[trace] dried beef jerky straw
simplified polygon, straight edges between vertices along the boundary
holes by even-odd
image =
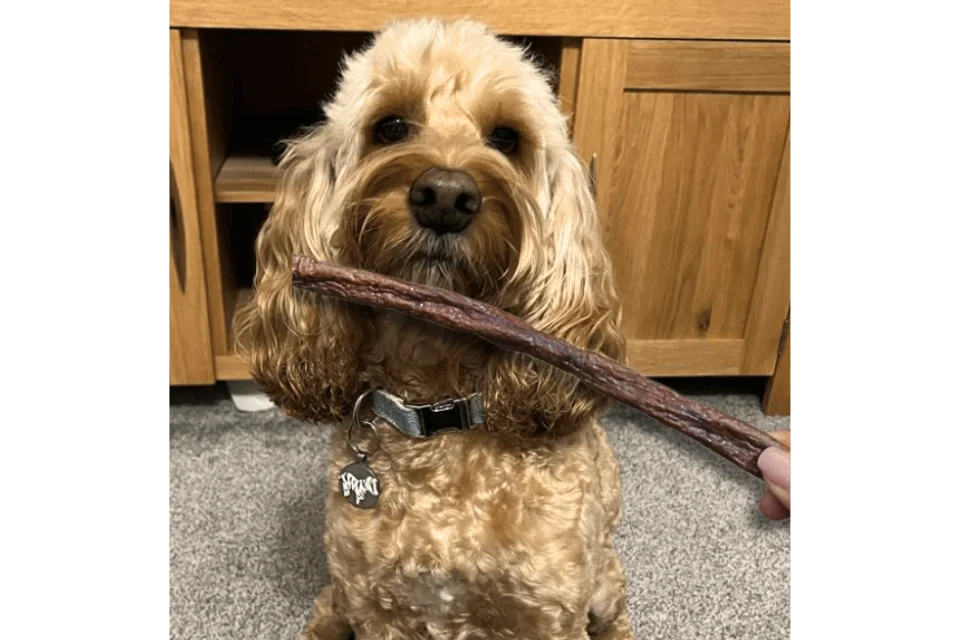
[[[769,446],[785,447],[767,434],[722,412],[684,397],[628,367],[600,354],[579,348],[565,341],[539,331],[520,319],[495,307],[446,290],[414,284],[363,270],[341,266],[301,256],[293,256],[293,285],[298,288],[356,303],[395,311],[451,329],[474,334],[502,348],[528,355],[573,375],[594,391],[635,408],[701,443],[753,475],[762,477],[756,462],[760,453]]]

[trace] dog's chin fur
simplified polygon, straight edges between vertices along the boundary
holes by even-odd
[[[291,288],[291,255],[300,253],[452,290],[490,302],[563,339],[622,361],[624,352],[619,306],[586,171],[569,141],[566,124],[544,73],[517,47],[504,42],[476,22],[423,20],[397,23],[381,32],[370,47],[346,60],[337,94],[325,108],[327,121],[291,143],[282,161],[278,197],[257,241],[257,272],[253,298],[236,315],[238,345],[251,359],[253,375],[282,410],[306,420],[343,423],[362,390],[378,385],[415,403],[482,392],[488,421],[475,431],[414,441],[381,424],[381,447],[368,461],[384,485],[377,509],[358,511],[332,490],[327,507],[326,546],[333,585],[321,594],[305,638],[340,638],[352,627],[358,638],[587,638],[629,639],[622,573],[611,539],[620,515],[619,470],[597,418],[605,403],[570,376],[527,357],[506,353],[480,340],[391,314],[322,298]],[[482,193],[482,206],[464,232],[440,236],[417,225],[407,202],[411,183],[432,166],[469,172]],[[387,114],[399,114],[412,125],[409,138],[391,145],[378,144],[373,126]],[[520,133],[519,149],[503,155],[485,142],[492,129],[506,125]],[[354,458],[339,428],[334,438],[330,478]]]

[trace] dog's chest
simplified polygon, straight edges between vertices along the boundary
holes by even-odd
[[[408,442],[394,450],[395,441],[387,441],[383,457],[373,456],[371,465],[384,482],[379,506],[373,511],[357,510],[334,494],[327,522],[326,541],[332,574],[353,598],[370,601],[371,606],[407,616],[412,634],[431,629],[435,637],[443,637],[439,630],[443,626],[517,629],[524,616],[539,618],[546,607],[562,608],[582,586],[583,556],[582,514],[586,462],[576,449],[546,454],[497,451],[482,434],[449,434],[411,448]],[[522,602],[536,603],[536,610],[527,611]]]

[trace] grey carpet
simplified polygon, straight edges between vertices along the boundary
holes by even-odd
[[[223,386],[204,389],[171,389],[170,420],[170,639],[294,639],[309,615],[313,595],[327,582],[321,539],[329,431],[285,418],[276,410],[248,415],[235,410]],[[603,418],[623,467],[624,517],[617,539],[627,573],[630,614],[639,639],[742,639],[772,640],[789,638],[789,523],[769,523],[756,511],[763,484],[713,454],[632,410],[617,405]],[[759,411],[757,396],[742,394],[701,395],[697,398],[766,429],[789,429],[789,418],[765,418]]]

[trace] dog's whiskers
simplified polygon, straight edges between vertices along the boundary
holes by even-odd
[[[357,243],[362,245],[363,239],[372,220],[374,216],[370,215],[368,210],[368,214],[363,217],[360,228],[357,235]],[[372,203],[374,199],[370,198],[362,202],[365,204],[368,202]]]

